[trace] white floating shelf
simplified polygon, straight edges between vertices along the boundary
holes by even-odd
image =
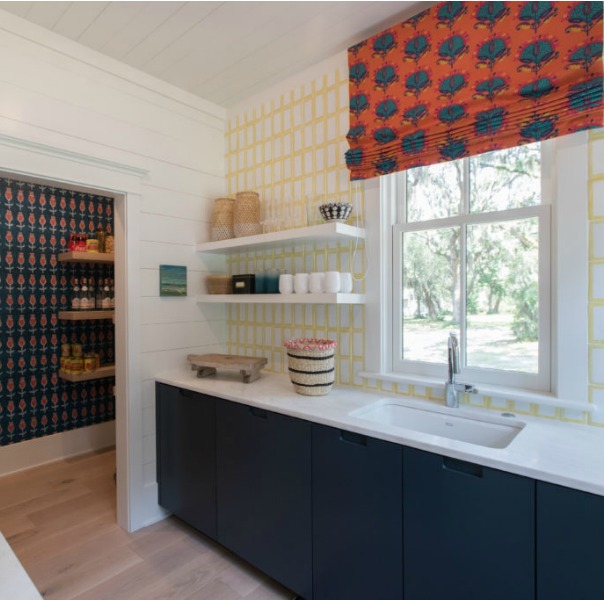
[[[265,304],[365,304],[365,294],[346,294],[340,293],[336,294],[324,293],[319,294],[216,294],[198,295],[196,299],[198,303]]]
[[[250,250],[262,250],[282,247],[288,244],[322,243],[331,242],[346,242],[365,238],[365,230],[345,223],[335,222],[306,227],[231,239],[197,244],[196,248],[197,252],[204,252],[224,254],[238,253]]]

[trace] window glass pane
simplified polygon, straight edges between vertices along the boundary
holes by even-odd
[[[449,333],[452,329],[458,329],[460,297],[460,227],[403,233],[403,341],[402,358],[410,360],[446,363],[447,355],[447,341]]]
[[[539,143],[535,143],[483,154],[470,158],[470,212],[484,212],[539,205],[541,201],[541,156]]]
[[[460,210],[463,176],[463,161],[454,161],[446,163],[411,169],[407,172],[406,183],[407,222],[423,221],[459,215]]]
[[[530,373],[538,373],[538,240],[538,218],[532,218],[515,221],[467,226],[467,345],[466,358],[467,366],[508,370]]]

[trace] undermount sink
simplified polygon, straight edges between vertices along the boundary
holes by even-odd
[[[501,422],[506,418],[483,418],[465,415],[455,415],[450,412],[458,409],[432,410],[412,407],[390,399],[382,399],[368,406],[351,412],[351,416],[381,424],[393,426],[487,447],[496,448],[506,448],[524,427],[524,422]]]

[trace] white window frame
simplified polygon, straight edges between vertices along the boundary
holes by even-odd
[[[401,215],[406,215],[406,176],[405,172],[392,175],[396,180],[394,184],[397,196],[397,220],[393,226],[391,263],[393,287],[392,316],[392,342],[391,359],[393,372],[405,374],[414,373],[427,376],[446,377],[446,365],[400,358],[403,341],[403,328],[397,325],[403,322],[402,307],[403,279],[402,274],[402,264],[398,264],[402,254],[401,241],[403,233],[453,227],[460,227],[462,232],[460,236],[460,256],[465,258],[467,225],[495,223],[536,217],[539,223],[539,274],[538,374],[534,374],[465,366],[465,354],[467,327],[465,310],[467,273],[464,269],[460,270],[460,301],[461,310],[459,326],[451,328],[458,334],[462,351],[460,355],[461,370],[458,379],[475,384],[483,383],[550,392],[550,212],[549,197],[543,191],[548,188],[542,168],[541,179],[541,205],[488,212],[470,213],[468,192],[464,190],[459,215],[432,220],[407,222]],[[466,159],[465,167],[467,188],[469,169],[469,163]],[[547,159],[547,150],[541,150],[541,157]],[[466,263],[462,258],[462,266]]]
[[[508,382],[504,386],[481,384],[479,392],[492,397],[593,412],[593,405],[588,402],[588,178],[588,132],[579,132],[543,143],[542,182],[543,193],[551,205],[550,274],[551,299],[550,322],[550,372],[549,391],[537,392],[510,386]],[[444,389],[444,377],[413,373],[403,374],[392,371],[392,271],[393,227],[396,222],[396,209],[392,201],[396,177],[382,177],[369,180],[364,183],[367,261],[365,322],[373,324],[365,332],[365,369],[356,373],[358,383],[380,381],[413,385],[417,393],[427,387],[438,393]]]

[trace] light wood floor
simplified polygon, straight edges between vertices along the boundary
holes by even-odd
[[[0,529],[44,598],[60,600],[127,600],[189,599],[204,600],[265,600],[292,599],[292,594],[230,553],[174,518],[170,518],[130,535],[117,526],[114,482],[115,452],[108,451],[86,455],[0,478]]]

